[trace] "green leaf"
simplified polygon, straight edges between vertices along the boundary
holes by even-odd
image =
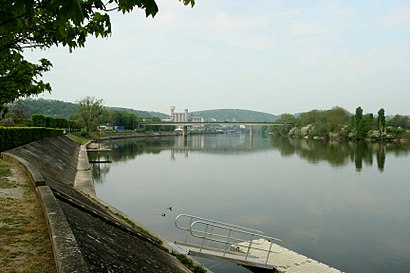
[[[194,7],[195,3],[195,0],[179,0],[184,2],[182,3],[186,6],[190,4],[191,4],[191,7]]]

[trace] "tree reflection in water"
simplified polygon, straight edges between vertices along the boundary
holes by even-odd
[[[409,145],[405,145],[394,143],[379,143],[357,142],[342,142],[300,139],[282,138],[272,138],[272,146],[281,151],[281,156],[290,156],[296,154],[300,157],[312,163],[316,163],[325,161],[336,167],[346,165],[352,162],[355,165],[356,171],[360,172],[363,168],[363,165],[372,166],[375,158],[377,162],[377,168],[383,173],[386,159],[386,154],[390,153],[399,156],[400,154],[407,155],[410,149]]]
[[[356,171],[360,172],[366,166],[373,166],[374,160],[377,162],[377,167],[380,172],[384,171],[387,153],[396,156],[407,155],[410,149],[410,145],[405,145],[394,143],[343,142],[315,140],[284,138],[271,138],[268,136],[260,136],[250,143],[248,135],[230,135],[214,136],[194,135],[187,138],[178,137],[126,139],[104,142],[103,147],[111,149],[110,156],[112,163],[106,164],[93,164],[92,169],[92,173],[95,183],[102,183],[103,178],[110,170],[110,164],[116,164],[123,161],[131,160],[142,154],[158,154],[164,151],[170,151],[171,159],[175,160],[175,154],[182,154],[187,158],[189,152],[195,151],[196,152],[221,154],[242,153],[240,154],[252,153],[265,150],[278,150],[283,157],[296,155],[314,164],[321,162],[327,162],[334,167],[344,166],[350,164],[354,164]],[[89,154],[90,160],[95,160],[96,153]]]

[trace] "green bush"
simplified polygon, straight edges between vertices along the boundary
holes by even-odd
[[[85,129],[81,129],[80,134],[79,132],[80,137],[87,138],[91,137],[90,136],[89,131],[88,133]]]
[[[207,271],[203,266],[198,264],[196,266],[193,261],[185,255],[183,254],[179,254],[173,253],[178,260],[194,273],[206,273]]]
[[[387,133],[392,135],[395,138],[400,138],[406,134],[406,130],[405,129],[392,127],[388,126],[390,127],[386,127],[386,131]]]
[[[194,273],[205,273],[208,271],[201,265],[198,265],[194,266]]]
[[[48,128],[30,127],[0,127],[0,151],[3,151],[18,147],[31,142],[43,139],[43,138],[56,136],[63,135],[63,130],[53,129]]]
[[[192,260],[185,255],[183,254],[175,254],[176,258],[183,264],[189,268],[192,268],[193,266],[194,265]]]
[[[401,137],[403,139],[410,139],[410,131],[406,131]]]
[[[47,124],[46,117],[42,115],[37,114],[39,115],[32,115],[32,126],[39,127],[47,127]]]
[[[81,125],[78,122],[61,118],[56,118],[45,116],[38,114],[34,114],[36,115],[32,115],[32,126],[38,127],[57,128],[70,128],[71,131],[77,131],[81,129]]]

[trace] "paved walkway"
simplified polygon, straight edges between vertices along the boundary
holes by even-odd
[[[14,163],[0,159],[0,272],[56,272],[55,267],[51,244],[43,213],[34,189],[29,178],[23,169]]]

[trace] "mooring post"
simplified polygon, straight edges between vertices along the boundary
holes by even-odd
[[[183,136],[186,137],[187,137],[188,131],[188,126],[183,126]]]

